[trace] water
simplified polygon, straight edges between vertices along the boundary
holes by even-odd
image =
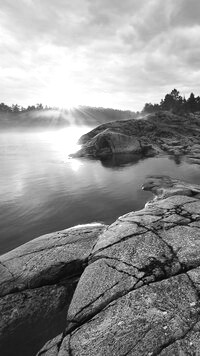
[[[46,132],[33,132],[13,133],[5,132],[0,134],[0,165],[1,169],[0,180],[0,255],[40,235],[69,227],[77,224],[100,221],[110,224],[119,216],[133,210],[141,209],[147,200],[152,197],[150,193],[141,190],[141,186],[146,176],[150,174],[165,174],[199,184],[200,178],[200,166],[190,165],[183,160],[175,160],[171,157],[140,159],[126,155],[110,158],[103,162],[84,159],[69,159],[67,154],[77,149],[76,142],[79,136],[91,129],[87,127],[71,128]]]
[[[102,162],[94,160],[82,159],[68,159],[69,153],[77,149],[76,140],[91,128],[85,127],[73,127],[62,130],[30,133],[30,132],[17,133],[5,132],[0,134],[0,229],[0,254],[4,253],[40,235],[69,227],[77,224],[98,221],[102,221],[109,224],[119,216],[133,210],[142,209],[147,200],[153,197],[151,193],[141,190],[141,186],[146,176],[150,174],[165,174],[199,184],[200,178],[199,166],[190,165],[181,158],[166,157],[142,159],[138,156],[126,155],[120,155],[107,159]],[[31,325],[28,320],[17,329],[13,335],[7,335],[1,346],[7,356],[19,355],[24,356],[28,355],[33,356],[41,348],[46,341],[54,337],[64,329],[66,321],[66,313],[63,309],[53,319]]]

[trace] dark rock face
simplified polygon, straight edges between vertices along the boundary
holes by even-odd
[[[61,326],[65,324],[65,316],[79,278],[88,262],[88,257],[100,233],[105,229],[105,225],[101,224],[90,224],[60,231],[37,238],[1,256],[0,257],[0,308],[1,312],[0,325],[0,354],[5,356],[17,354],[22,355],[34,355],[46,340],[50,337],[55,335],[56,330],[59,332]]]
[[[116,121],[101,125],[81,137],[79,141],[82,146],[81,150],[72,156],[90,156],[100,158],[110,154],[125,153],[138,153],[146,155],[154,155],[165,152],[165,153],[177,155],[182,155],[187,153],[189,158],[197,163],[200,162],[200,146],[199,142],[200,128],[200,116],[190,115],[181,117],[167,112],[160,112],[147,115],[140,119],[135,119],[119,121]]]
[[[52,356],[89,355],[93,356],[100,355],[116,356],[133,355],[200,355],[200,219],[200,202],[199,187],[165,177],[149,177],[143,187],[152,191],[159,196],[148,204],[140,211],[129,213],[121,217],[101,233],[89,258],[89,263],[82,274],[75,291],[67,315],[67,326],[59,336],[45,345],[38,355]]]

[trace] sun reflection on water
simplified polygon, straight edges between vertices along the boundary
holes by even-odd
[[[70,127],[63,129],[52,131],[42,133],[42,138],[44,142],[51,146],[51,147],[56,153],[57,156],[62,160],[70,162],[70,164],[73,170],[77,171],[82,163],[78,160],[69,158],[69,155],[79,150],[81,146],[77,144],[79,137],[88,131],[89,131],[88,127],[86,127],[70,126]]]
[[[74,172],[78,172],[80,168],[83,164],[80,160],[76,159],[69,159],[69,163],[71,168]]]

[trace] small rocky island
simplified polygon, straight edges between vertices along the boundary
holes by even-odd
[[[0,285],[1,299],[1,354],[6,355],[11,345],[20,337],[22,330],[21,343],[26,343],[28,335],[34,338],[34,333],[39,327],[41,336],[39,345],[47,336],[48,325],[53,323],[55,335],[56,324],[55,320],[64,318],[62,330],[38,352],[38,356],[103,355],[113,356],[138,355],[200,355],[200,186],[182,182],[165,176],[153,176],[148,177],[142,188],[152,192],[156,197],[141,210],[129,213],[120,217],[110,226],[99,224],[80,226],[40,237],[0,257],[1,279]]]
[[[103,158],[113,154],[127,153],[138,154],[145,156],[153,156],[163,154],[186,155],[191,162],[200,164],[200,145],[199,141],[200,133],[200,113],[188,113],[184,115],[177,115],[167,111],[161,111],[150,114],[141,114],[141,118],[118,121],[114,121],[100,125],[81,137],[79,142],[82,146],[80,150],[72,156],[75,157],[88,157]]]

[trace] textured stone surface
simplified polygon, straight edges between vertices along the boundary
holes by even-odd
[[[0,257],[1,278],[0,279],[0,296],[2,296],[12,292],[20,291],[29,288],[33,288],[52,283],[67,275],[72,277],[73,275],[80,274],[80,270],[88,256],[95,242],[98,235],[106,225],[96,224],[93,225],[85,225],[60,231],[39,237],[1,256]]]
[[[200,161],[200,147],[199,143],[200,125],[200,121],[199,116],[191,119],[189,114],[186,116],[181,116],[175,115],[169,112],[159,112],[151,114],[145,115],[139,119],[135,119],[119,121],[115,121],[100,125],[81,137],[79,141],[82,145],[82,148],[74,156],[91,156],[99,158],[112,154],[123,153],[132,153],[136,154],[141,153],[147,155],[154,155],[166,153],[174,155],[178,158],[182,155],[188,154],[188,160],[198,165]],[[173,193],[177,194],[176,188]],[[182,194],[180,189],[178,193]]]
[[[53,333],[48,333],[48,329],[53,329],[52,325],[55,324],[55,330],[57,330],[56,325],[62,325],[65,321],[65,315],[79,278],[88,262],[88,258],[99,235],[106,227],[102,224],[88,224],[46,235],[33,240],[1,256],[0,257],[0,308],[1,312],[0,325],[0,353],[3,355],[13,355],[14,344],[16,347],[17,353],[21,355],[26,355],[28,351],[20,348],[24,342],[19,338],[23,335],[35,343],[39,342],[34,334],[40,333],[44,333],[43,342]],[[45,330],[41,331],[42,326]]]
[[[125,295],[115,301],[93,318],[90,322],[83,325],[76,331],[72,332],[70,342],[70,348],[73,355],[139,355],[148,355],[148,353],[159,353],[165,345],[185,335],[197,321],[197,316],[200,310],[197,294],[193,288],[188,278],[184,275],[180,275],[166,280],[149,285]]]
[[[47,344],[39,355],[53,356],[104,355],[112,356],[139,355],[180,355],[200,355],[200,299],[200,210],[199,187],[165,177],[150,177],[145,184],[145,189],[151,190],[158,196],[146,205],[144,209],[121,216],[116,222],[105,229],[98,239],[89,258],[89,263],[82,275],[77,286],[70,305],[67,316],[67,325],[59,342],[54,341],[53,345]]]

